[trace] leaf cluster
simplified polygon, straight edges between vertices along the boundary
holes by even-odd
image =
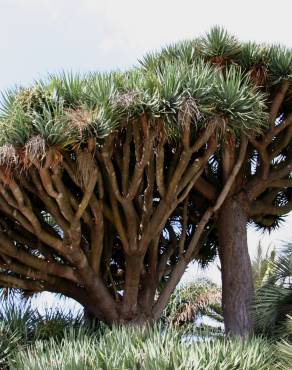
[[[262,370],[273,369],[277,362],[274,349],[267,341],[261,338],[250,338],[243,342],[238,339],[215,340],[204,339],[194,345],[186,336],[187,332],[171,328],[163,329],[158,326],[151,328],[115,327],[111,330],[107,329],[101,337],[94,335],[89,335],[82,332],[77,336],[69,332],[60,343],[53,340],[46,343],[38,342],[32,347],[17,354],[16,363],[12,365],[12,369],[20,369],[29,368],[33,370],[42,369],[101,369],[159,369],[163,370],[170,369],[239,369]]]
[[[215,27],[205,36],[194,40],[181,42],[164,48],[159,52],[146,55],[137,67],[125,72],[93,73],[84,75],[68,73],[50,76],[44,81],[39,81],[30,87],[23,87],[8,91],[3,95],[0,119],[0,146],[11,144],[17,148],[24,147],[31,138],[38,136],[44,139],[47,146],[56,146],[65,149],[70,146],[82,145],[91,135],[100,140],[114,131],[122,124],[145,113],[154,121],[158,116],[165,124],[167,133],[171,136],[178,137],[181,131],[181,119],[186,108],[186,100],[192,107],[192,123],[195,128],[208,124],[209,120],[216,115],[223,116],[229,129],[236,133],[248,130],[260,131],[267,121],[268,103],[267,99],[273,86],[280,83],[284,79],[290,79],[292,74],[291,51],[280,46],[271,46],[242,43],[219,27]],[[265,86],[259,86],[255,81],[255,72],[260,68],[266,73]]]

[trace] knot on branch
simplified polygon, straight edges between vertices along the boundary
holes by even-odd
[[[35,136],[33,136],[26,144],[24,149],[25,155],[25,162],[30,163],[40,163],[46,156],[46,144],[44,138],[43,138],[39,135]]]
[[[195,99],[190,96],[187,97],[184,97],[180,106],[179,112],[178,115],[178,119],[182,126],[183,126],[187,123],[186,122],[192,119],[196,121],[198,121],[202,118],[202,114],[200,111]]]
[[[15,149],[13,145],[9,144],[6,144],[1,147],[0,148],[0,166],[11,167],[17,164],[19,159]]]
[[[111,101],[113,106],[119,108],[127,109],[137,104],[140,95],[139,91],[135,90],[129,90],[131,91],[123,92],[117,92],[112,96]]]
[[[90,125],[91,123],[95,121],[98,115],[99,114],[95,111],[91,111],[87,109],[83,108],[76,109],[68,108],[64,110],[68,119],[69,119],[71,125],[75,128],[76,128],[78,133],[81,139],[83,137],[84,129]]]

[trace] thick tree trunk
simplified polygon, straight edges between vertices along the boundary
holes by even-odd
[[[244,199],[241,195],[236,197],[227,198],[220,211],[218,223],[219,245],[219,254],[221,263],[222,277],[222,300],[225,328],[226,332],[243,337],[253,332],[253,321],[251,313],[251,307],[254,295],[250,257],[249,257],[247,241],[247,216],[245,210]]]
[[[126,269],[125,288],[124,292],[122,313],[126,320],[134,320],[138,314],[138,302],[140,279],[141,275],[143,266],[143,256],[127,255],[126,258]]]
[[[151,308],[138,305],[134,311],[130,311],[128,307],[125,308],[125,305],[122,298],[117,304],[118,308],[118,312],[117,316],[113,319],[111,315],[107,315],[100,311],[98,305],[93,302],[96,297],[87,296],[86,299],[79,299],[78,302],[83,306],[84,312],[84,319],[92,325],[96,325],[100,322],[104,322],[111,326],[111,325],[115,324],[120,325],[133,325],[142,326],[148,323],[153,322],[153,317],[148,313]]]

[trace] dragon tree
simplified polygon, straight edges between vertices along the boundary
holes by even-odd
[[[47,291],[61,293],[76,300],[93,316],[108,323],[141,323],[158,319],[187,266],[193,259],[205,264],[215,257],[218,248],[222,266],[224,317],[227,331],[243,335],[252,329],[250,310],[253,294],[251,271],[246,239],[246,226],[250,220],[265,228],[274,227],[291,206],[291,90],[292,52],[282,47],[240,43],[217,26],[207,36],[167,47],[158,53],[146,55],[135,68],[125,72],[95,73],[82,76],[67,74],[52,76],[29,87],[7,92],[3,97],[0,130],[0,285],[21,290],[29,294]]]
[[[253,331],[253,316],[250,311],[253,304],[253,287],[251,267],[247,244],[247,225],[251,224],[261,230],[270,231],[280,226],[292,207],[292,50],[279,45],[260,45],[252,42],[242,43],[222,29],[215,26],[206,37],[194,41],[191,46],[188,42],[166,48],[161,53],[148,56],[144,61],[146,68],[151,68],[155,65],[159,71],[172,60],[175,64],[181,59],[192,68],[199,54],[206,64],[210,64],[221,73],[220,91],[210,102],[216,104],[219,98],[223,116],[226,120],[217,149],[208,161],[203,173],[197,180],[189,196],[194,201],[188,208],[195,226],[207,210],[214,205],[227,182],[230,175],[237,165],[238,149],[247,141],[243,162],[233,184],[229,189],[220,209],[214,213],[207,231],[209,242],[217,247],[221,263],[223,296],[223,310],[226,331],[242,336]],[[228,109],[242,109],[246,114],[257,101],[249,100],[244,92],[243,81],[232,75],[235,69],[240,72],[241,76],[249,81],[249,86],[260,95],[263,104],[256,118],[233,116]],[[227,110],[231,116],[226,116]]]
[[[248,76],[250,82],[258,92],[265,95],[266,116],[264,124],[259,131],[249,132],[245,138],[233,134],[231,129],[227,129],[218,149],[209,162],[203,175],[194,186],[196,190],[205,200],[209,204],[213,204],[236,164],[237,147],[242,144],[243,140],[248,140],[244,161],[234,183],[219,212],[213,219],[221,264],[223,296],[223,305],[225,328],[227,332],[243,335],[253,330],[254,323],[249,309],[253,303],[253,286],[250,260],[247,245],[247,227],[249,223],[261,230],[271,231],[281,225],[285,217],[292,209],[292,55],[292,50],[276,45],[270,46],[251,43],[240,44],[235,38],[217,29],[210,33],[205,43],[206,58],[216,65],[227,76],[233,65],[238,65],[244,75]],[[248,108],[248,102],[243,98],[242,103]]]

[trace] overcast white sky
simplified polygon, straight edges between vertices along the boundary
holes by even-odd
[[[107,0],[103,1],[95,0],[0,0],[0,92],[17,84],[27,84],[40,77],[45,77],[49,73],[65,70],[84,72],[91,70],[99,70],[124,69],[134,64],[145,52],[157,49],[166,44],[204,34],[212,26],[218,23],[243,40],[254,40],[259,42],[280,43],[292,47],[291,17],[292,11],[292,0],[272,0],[219,0],[204,0],[200,1],[190,0],[143,0]],[[292,240],[292,216],[282,230],[264,238],[265,246],[272,242],[278,246],[280,240]],[[249,230],[249,241],[251,252],[260,237],[255,231]]]
[[[198,36],[208,30],[212,25],[220,24],[243,40],[253,39],[262,42],[277,42],[292,46],[291,23],[292,0],[246,0],[239,1],[222,0],[218,1],[172,0],[106,0],[102,1],[94,0],[0,0],[0,61],[1,65],[0,78],[0,90],[21,83],[28,83],[37,78],[62,69],[75,71],[104,70],[127,67],[135,63],[145,52],[175,41]]]

